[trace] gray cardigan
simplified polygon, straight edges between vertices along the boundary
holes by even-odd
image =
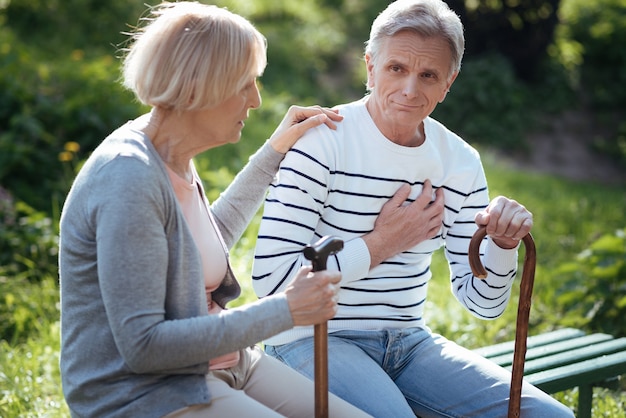
[[[125,125],[106,138],[89,158],[76,178],[66,200],[61,217],[59,268],[61,295],[61,371],[64,394],[73,417],[159,417],[188,405],[210,402],[211,397],[204,380],[210,359],[254,344],[293,326],[286,298],[282,295],[257,301],[244,307],[227,310],[219,315],[208,315],[200,257],[170,183],[164,164],[150,141],[144,134]],[[250,160],[226,191],[213,203],[211,210],[229,249],[239,238],[258,209],[283,157],[266,143]],[[215,300],[222,305],[239,296],[240,288],[230,269],[222,285],[214,294]]]

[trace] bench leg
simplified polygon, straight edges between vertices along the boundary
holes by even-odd
[[[577,413],[577,418],[591,418],[592,404],[593,390],[593,386],[590,384],[586,384],[579,386],[579,391]]]

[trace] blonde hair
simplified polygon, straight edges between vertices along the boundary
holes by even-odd
[[[441,37],[447,42],[450,48],[452,59],[449,76],[460,70],[465,44],[463,30],[463,26],[459,17],[446,3],[440,0],[397,0],[389,5],[374,21],[371,28],[369,39],[366,43],[365,53],[370,56],[373,63],[385,38],[393,36],[401,31],[409,30],[425,37]]]
[[[215,6],[183,1],[174,3],[164,2],[150,9],[150,16],[139,20],[147,23],[131,34],[130,44],[123,62],[123,86],[134,92],[139,101],[150,106],[178,110],[194,110],[214,107],[239,91],[253,78],[261,75],[266,65],[266,41],[263,35],[246,19],[225,9]]]

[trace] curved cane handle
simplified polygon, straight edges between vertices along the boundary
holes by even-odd
[[[521,390],[524,371],[524,364],[526,353],[530,310],[531,306],[536,264],[536,247],[532,236],[529,232],[523,239],[525,247],[525,253],[518,306],[514,354],[513,361],[508,418],[520,417]],[[474,276],[483,279],[487,277],[487,272],[481,262],[479,251],[480,244],[486,235],[486,227],[480,227],[475,233],[470,242],[469,251],[469,263]]]

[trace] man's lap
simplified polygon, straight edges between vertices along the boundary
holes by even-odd
[[[510,372],[438,335],[419,329],[395,330],[357,331],[343,331],[330,334],[328,339],[329,359],[329,389],[334,393],[375,416],[414,417],[414,411],[423,417],[490,416],[506,416],[510,383]],[[306,338],[286,345],[266,348],[267,352],[312,379],[314,371],[313,352],[313,338]],[[548,395],[529,385],[524,385],[522,406],[533,410],[522,414],[535,417],[548,416],[559,416],[561,406]]]

